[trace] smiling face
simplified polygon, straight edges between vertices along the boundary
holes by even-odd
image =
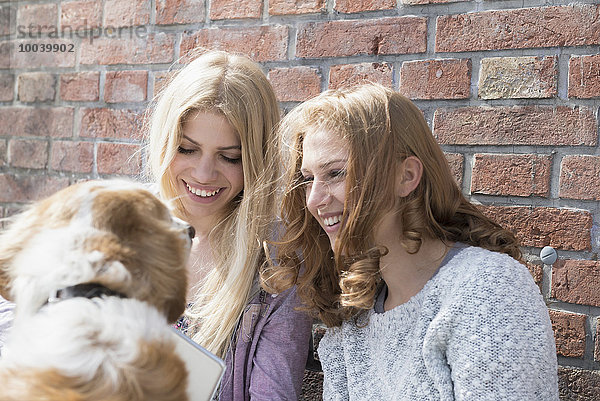
[[[172,180],[191,224],[200,232],[208,232],[216,223],[220,213],[224,211],[233,199],[242,191],[244,184],[241,150],[241,143],[239,137],[233,128],[221,114],[210,112],[195,112],[187,119],[183,126],[183,138],[169,169]]]
[[[346,171],[349,154],[348,145],[339,135],[322,130],[316,130],[306,134],[303,142],[302,163],[301,170],[306,187],[306,204],[308,209],[328,235],[332,248],[335,249],[335,240],[343,224],[342,219],[346,194]]]

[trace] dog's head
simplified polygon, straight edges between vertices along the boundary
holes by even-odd
[[[0,238],[0,295],[17,303],[17,318],[20,313],[35,313],[56,290],[82,283],[97,283],[117,292],[153,305],[172,322],[184,312],[187,283],[186,265],[190,247],[190,226],[172,217],[167,207],[141,185],[126,181],[90,181],[74,185],[30,206],[26,211],[17,216]]]

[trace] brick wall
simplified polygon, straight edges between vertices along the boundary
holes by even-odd
[[[562,398],[569,401],[600,398],[600,237],[598,225],[600,221],[600,149],[598,145],[598,111],[600,104],[600,7],[595,0],[567,1],[522,1],[378,0],[83,0],[0,1],[0,217],[14,213],[21,206],[81,179],[139,174],[144,166],[141,135],[143,110],[187,51],[197,46],[244,52],[262,64],[285,110],[327,89],[370,80],[403,92],[420,107],[446,153],[463,192],[482,205],[484,211],[520,235],[530,268],[548,303],[556,336]],[[553,266],[543,266],[537,256],[541,246],[555,246],[561,259]],[[318,399],[319,373],[308,375],[306,399]]]

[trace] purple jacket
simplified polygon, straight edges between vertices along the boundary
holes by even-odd
[[[299,304],[294,287],[280,294],[269,294],[261,289],[250,301],[243,314],[235,339],[225,357],[226,370],[221,383],[219,401],[274,400],[297,400],[300,396],[303,376],[307,359],[313,319],[303,312],[294,310]]]

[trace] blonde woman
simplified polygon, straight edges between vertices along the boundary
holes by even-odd
[[[185,331],[192,339],[225,360],[227,369],[218,395],[221,401],[258,399],[279,400],[295,400],[299,396],[307,355],[312,319],[295,309],[299,306],[294,289],[268,295],[259,285],[258,273],[266,258],[262,243],[275,237],[275,181],[279,165],[273,131],[279,120],[279,108],[271,86],[258,66],[245,57],[212,50],[198,57],[177,73],[161,94],[153,111],[149,133],[148,162],[162,198],[174,201],[177,215],[192,224],[196,231],[189,270],[193,286],[189,292],[191,307],[186,316]]]
[[[294,109],[283,120],[281,134],[290,149],[282,215],[287,229],[278,253],[280,265],[263,275],[270,285],[280,290],[296,284],[301,298],[330,327],[317,348],[324,371],[324,400],[558,400],[557,367],[554,339],[546,305],[526,266],[518,262],[521,256],[516,237],[487,218],[460,193],[441,150],[417,107],[401,95],[374,84],[346,90],[328,91]],[[300,271],[299,253],[305,267]]]

